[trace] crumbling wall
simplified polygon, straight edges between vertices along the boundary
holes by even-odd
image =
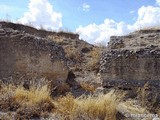
[[[23,77],[24,79],[39,78],[44,78],[49,79],[53,81],[56,80],[64,82],[66,81],[68,74],[68,67],[66,66],[66,62],[64,53],[63,48],[55,44],[55,43],[39,37],[36,37],[32,35],[8,28],[1,28],[0,31],[0,79],[9,78],[9,77],[16,78],[17,82]]]
[[[159,99],[160,101],[160,88],[159,90],[160,81],[160,30],[156,30],[152,29],[154,30],[143,30],[137,31],[126,36],[112,36],[109,43],[107,48],[103,53],[100,62],[100,73],[102,81],[102,85],[104,89],[104,91],[108,91],[110,89],[114,89],[123,92],[125,91],[126,95],[124,96],[127,98],[137,98],[141,100],[141,104],[145,105],[149,111],[155,112],[155,111],[159,110],[160,106]]]
[[[100,70],[102,78],[102,79],[107,81],[108,80],[160,80],[160,48],[156,48],[149,47],[144,49],[128,50],[111,50],[103,53],[103,57],[102,57]]]

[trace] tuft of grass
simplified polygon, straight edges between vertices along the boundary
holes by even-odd
[[[58,108],[57,113],[61,115],[64,120],[70,119],[71,120],[79,120],[83,119],[87,120],[91,120],[95,119],[100,120],[116,120],[116,115],[117,111],[116,108],[120,100],[114,92],[115,91],[112,91],[105,95],[104,94],[100,94],[97,96],[91,96],[93,95],[87,96],[82,96],[79,98],[75,98],[74,100],[74,97],[70,95],[68,95],[64,97],[58,99]]]
[[[3,85],[1,89],[0,90],[0,111],[7,112],[15,112],[16,114],[14,115],[15,119],[33,119],[43,117],[48,117],[50,112],[53,112],[55,108],[55,106],[53,100],[50,96],[50,91],[48,85],[40,86],[31,86],[30,89],[25,89],[21,86],[16,86],[18,87],[11,85]]]
[[[73,95],[69,94],[68,94],[65,96],[61,97],[57,99],[56,107],[57,109],[56,108],[56,113],[60,115],[61,119],[66,120],[73,118],[71,116],[73,113],[75,106],[77,106],[75,101],[75,97]]]
[[[14,98],[15,101],[22,103],[34,104],[39,103],[42,101],[51,101],[50,92],[47,85],[41,87],[37,87],[37,88],[33,86],[28,90],[27,90],[22,87],[21,86],[16,88],[14,94],[13,98]]]

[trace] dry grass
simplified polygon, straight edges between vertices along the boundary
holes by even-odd
[[[87,65],[89,69],[94,70],[99,70],[99,63],[101,56],[101,49],[99,48],[94,48],[89,54],[90,58],[91,57],[90,61],[88,61]]]
[[[28,90],[26,90],[22,87],[20,87],[16,88],[15,92],[14,93],[14,97],[12,98],[16,99],[14,100],[20,103],[21,101],[21,103],[34,104],[40,103],[42,101],[51,101],[50,92],[48,89],[48,87],[46,84],[45,86],[36,88],[34,87],[32,87]]]
[[[146,99],[147,97],[146,90],[149,89],[149,84],[147,82],[143,87],[138,89],[137,92],[138,94],[139,92],[139,98],[140,96],[142,106],[144,107],[145,105]]]
[[[124,95],[123,93],[116,93],[113,91],[108,92],[110,93],[104,94],[100,94],[96,96],[91,95],[87,96],[82,96],[79,98],[75,98],[70,94],[69,94],[66,96],[62,97],[57,100],[57,105],[56,114],[58,114],[60,115],[60,119],[65,120],[108,120],[116,120],[117,118],[117,113],[121,113],[122,115],[123,113],[124,117],[128,117],[124,115],[126,115],[138,114],[141,115],[146,114],[150,114],[145,108],[141,107],[138,101],[132,100],[123,101],[122,99]],[[133,118],[127,118],[127,120],[131,119],[136,120],[142,120],[140,119],[149,120],[153,119],[151,118],[146,118],[148,119],[142,118],[136,118],[131,117]],[[122,118],[123,120],[125,119],[123,118]]]
[[[31,86],[29,90],[25,89],[21,86],[16,87],[12,85],[3,85],[0,91],[0,111],[7,112],[16,112],[15,117],[17,119],[29,119],[38,118],[46,116],[50,116],[49,115],[48,113],[53,111],[55,107],[52,99],[50,96],[50,92],[47,85],[37,87],[33,86]]]
[[[58,99],[58,106],[59,108],[57,112],[58,114],[62,114],[61,115],[64,120],[83,120],[81,119],[88,120],[116,120],[116,112],[117,112],[116,108],[120,101],[120,97],[116,97],[118,96],[112,91],[105,95],[101,94],[100,94],[97,96],[82,96],[79,98],[74,98],[73,96],[69,95],[66,96]]]
[[[155,88],[154,87],[149,85],[149,83],[145,83],[143,87],[139,88],[137,91],[138,97],[140,101],[142,107],[146,107],[147,109],[148,110],[154,113],[158,113],[156,112],[160,109],[159,104],[159,91]]]
[[[67,47],[64,49],[66,54],[66,58],[69,60],[76,61],[74,62],[78,63],[82,62],[82,57],[79,51],[79,49],[72,47]]]
[[[138,114],[142,114],[146,112],[147,113],[148,113],[145,108],[144,108],[139,105],[140,104],[136,102],[138,101],[131,100],[127,100],[129,101],[122,102],[118,105],[117,109],[120,111],[125,111],[127,113]]]
[[[157,115],[152,113],[153,115],[153,116],[148,116],[152,114],[150,113],[150,112],[146,110],[146,108],[140,106],[139,102],[134,100],[127,100],[129,101],[122,102],[117,106],[117,110],[121,112],[119,113],[124,113],[124,115],[126,118],[126,120],[131,120],[129,119],[134,120],[153,120],[154,116],[154,114],[156,117]],[[144,115],[148,115],[147,117]]]
[[[146,113],[146,110],[138,105],[137,103],[132,100],[130,101],[123,101],[122,99],[124,95],[123,93],[117,93],[114,91],[110,91],[110,92],[106,94],[102,94],[85,96],[85,95],[78,98],[75,98],[73,95],[69,94],[65,96],[60,97],[56,99],[52,99],[50,96],[50,90],[49,90],[47,85],[39,86],[31,86],[29,90],[27,90],[20,86],[16,87],[12,85],[2,85],[1,89],[0,90],[1,94],[0,95],[0,111],[7,110],[3,112],[13,111],[16,113],[15,116],[16,119],[33,119],[38,118],[36,119],[45,118],[49,118],[49,114],[53,114],[57,115],[59,119],[64,120],[116,120],[116,116],[118,112],[135,113]],[[8,109],[5,108],[7,107]]]
[[[84,82],[80,82],[80,85],[82,88],[83,89],[90,92],[94,92],[95,91],[97,87],[88,83]]]
[[[30,86],[30,89],[26,89],[22,86],[21,85],[17,86],[15,86],[11,84],[7,85],[3,84],[1,90],[0,88],[1,96],[2,96],[6,94],[11,94],[13,100],[19,103],[24,104],[24,103],[31,104],[36,104],[41,102],[42,101],[50,101],[53,99],[50,96],[50,91],[48,85],[34,85],[35,83],[34,84]]]
[[[63,44],[63,38],[56,35],[49,35],[51,36],[47,36],[47,38],[57,43],[57,44],[61,44],[59,45]]]

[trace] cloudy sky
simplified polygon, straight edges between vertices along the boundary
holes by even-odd
[[[98,43],[107,44],[111,35],[125,35],[135,30],[143,28],[154,27],[160,26],[160,0],[13,0],[0,0],[0,20],[9,20],[20,23],[25,24],[33,25],[38,28],[42,27],[51,30],[59,30],[61,29],[74,32],[79,32],[81,39],[88,41],[90,43]]]

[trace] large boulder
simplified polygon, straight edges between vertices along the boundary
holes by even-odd
[[[40,78],[45,78],[52,81],[55,81],[55,83],[61,83],[59,82],[65,83],[69,72],[68,68],[66,64],[65,56],[63,48],[59,46],[52,41],[50,41],[46,39],[34,36],[27,33],[21,32],[23,31],[14,30],[10,28],[1,28],[0,31],[0,79],[4,81],[5,82],[7,82],[7,80],[16,80],[13,82],[17,83],[22,81],[21,80]]]

